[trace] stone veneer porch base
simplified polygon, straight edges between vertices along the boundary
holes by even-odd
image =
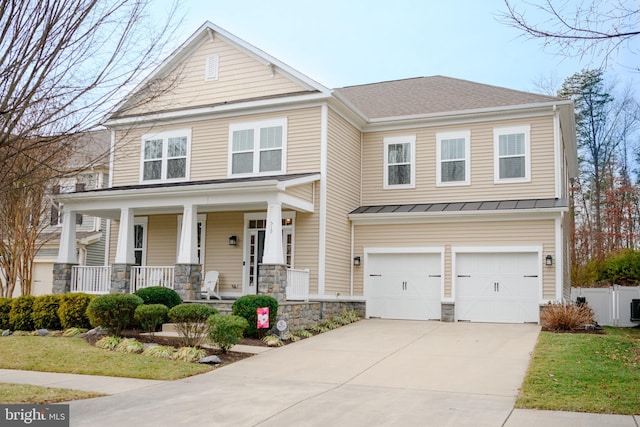
[[[307,302],[299,301],[290,301],[280,302],[278,306],[277,320],[282,319],[286,321],[290,330],[294,330],[303,328],[341,314],[343,311],[354,310],[361,318],[365,318],[365,301],[326,301],[311,301]],[[190,300],[184,302],[193,303],[201,303],[213,306],[222,314],[230,314],[234,300]]]

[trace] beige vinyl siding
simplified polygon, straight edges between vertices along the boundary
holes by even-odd
[[[313,183],[308,183],[310,184],[301,185],[289,188],[284,192],[288,195],[298,198],[307,202],[314,202],[314,187]]]
[[[309,107],[279,112],[238,116],[229,118],[205,120],[127,130],[120,143],[115,155],[113,181],[113,186],[135,185],[140,183],[140,168],[142,144],[142,135],[149,133],[183,129],[191,129],[192,135],[191,145],[190,176],[191,181],[227,178],[228,168],[227,168],[229,148],[229,124],[234,123],[252,122],[269,119],[287,118],[287,173],[320,172],[320,107]]]
[[[468,124],[420,128],[404,130],[368,133],[364,134],[363,173],[363,205],[448,202],[541,198],[553,198],[555,189],[554,170],[553,120],[551,116],[533,118],[483,122]],[[531,125],[531,182],[494,184],[494,128],[522,125]],[[470,185],[436,187],[436,132],[470,131],[471,135],[470,143],[471,181]],[[384,137],[401,136],[416,135],[416,186],[412,189],[383,190],[384,154]]]
[[[154,215],[148,216],[147,232],[146,261],[146,265],[151,266],[173,266],[176,264],[178,244],[178,228],[177,215]]]
[[[213,42],[206,40],[178,67],[163,80],[166,86],[160,89],[166,92],[156,98],[128,111],[127,116],[153,111],[203,106],[248,99],[260,98],[304,91],[307,90],[276,70],[274,75],[271,68],[231,45],[216,34]],[[211,55],[218,55],[218,80],[205,80],[206,58]]]
[[[445,297],[451,297],[451,246],[526,246],[543,245],[543,254],[555,253],[555,223],[553,219],[546,220],[467,222],[379,225],[356,225],[355,255],[363,256],[365,247],[445,247],[445,265],[443,273],[445,278]],[[555,263],[553,267],[543,267],[543,298],[555,299]],[[364,266],[354,269],[354,295],[363,295]]]
[[[318,263],[319,249],[318,245],[319,239],[319,197],[315,196],[315,202],[314,213],[297,212],[295,220],[294,237],[294,269],[309,269],[310,293],[317,294],[318,290]],[[314,185],[316,194],[319,194],[319,183],[315,181]]]
[[[339,292],[343,297],[350,294],[350,279],[352,260],[350,243],[351,239],[351,225],[347,215],[359,206],[360,200],[360,188],[361,166],[360,160],[361,144],[360,132],[329,108],[328,119],[327,186],[326,234],[325,281],[325,295],[334,296]]]
[[[219,272],[219,283],[221,292],[242,292],[243,251],[244,239],[243,233],[244,227],[243,223],[244,217],[244,212],[216,212],[218,213],[207,213],[206,235],[205,264],[203,274],[210,270],[214,270]],[[228,242],[231,235],[237,236],[238,242],[236,246],[230,246]],[[233,288],[233,284],[237,284],[237,288]]]

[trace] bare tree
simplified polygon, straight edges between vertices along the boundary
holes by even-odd
[[[553,49],[557,54],[570,56],[602,58],[605,62],[617,54],[619,50],[624,49],[634,54],[638,53],[637,39],[640,34],[640,7],[638,2],[633,0],[606,0],[564,1],[540,0],[525,3],[529,12],[516,8],[513,1],[505,0],[506,12],[499,14],[499,18],[506,24],[523,31],[529,37],[542,40],[544,47]],[[637,65],[632,63],[631,68],[638,69]]]
[[[0,0],[0,149],[0,195],[10,185],[9,174],[20,161],[22,153],[32,158],[31,170],[19,168],[25,176],[43,165],[53,171],[63,173],[62,165],[41,153],[51,153],[49,146],[69,146],[70,136],[93,128],[122,95],[142,80],[143,75],[155,67],[174,29],[175,3],[167,13],[166,20],[158,26],[149,13],[150,0]],[[160,93],[158,87],[145,93]],[[147,82],[147,86],[154,86],[155,82]]]

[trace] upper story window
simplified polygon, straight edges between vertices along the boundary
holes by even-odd
[[[238,123],[230,125],[229,175],[265,175],[285,173],[287,122],[286,118],[247,123]]]
[[[438,165],[436,173],[437,177],[437,185],[468,185],[470,182],[470,131],[461,131],[457,132],[436,133],[436,146]]]
[[[141,182],[173,181],[180,181],[188,179],[189,162],[191,139],[191,129],[184,129],[173,131],[143,135],[142,140],[142,161],[140,179]]]
[[[415,188],[415,144],[416,138],[414,134],[410,136],[390,137],[384,137],[384,183],[383,188],[387,189],[406,188]]]
[[[530,181],[530,125],[522,126],[494,129],[494,171],[495,175],[494,180],[497,183],[520,182],[526,182]]]

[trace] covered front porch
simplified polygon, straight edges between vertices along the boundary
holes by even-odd
[[[269,293],[269,282],[276,280],[280,300],[307,300],[314,290],[314,273],[317,269],[317,253],[295,249],[297,235],[307,242],[317,235],[315,184],[320,174],[298,174],[281,176],[120,187],[61,195],[58,201],[64,204],[62,237],[54,273],[54,293],[77,292],[100,293],[129,293],[148,286],[163,286],[175,289],[184,300],[199,300],[204,276],[209,271],[219,271],[221,297],[232,298],[254,293]],[[74,216],[78,212],[111,219],[107,241],[108,254],[104,266],[79,266],[77,260]]]

